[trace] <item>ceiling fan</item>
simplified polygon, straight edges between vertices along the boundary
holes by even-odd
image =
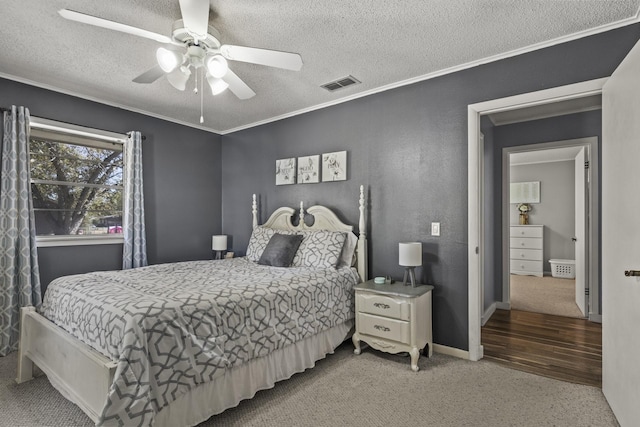
[[[297,71],[303,66],[300,54],[240,46],[220,44],[218,31],[208,24],[209,18],[209,0],[179,0],[182,18],[174,23],[170,37],[116,22],[66,9],[61,9],[58,13],[66,19],[130,34],[154,40],[167,46],[158,48],[156,53],[157,65],[132,80],[137,83],[150,84],[165,75],[172,86],[183,92],[192,73],[201,74],[202,83],[206,78],[214,96],[229,88],[239,99],[248,99],[255,96],[255,92],[228,67],[228,60],[244,62]],[[197,93],[197,82],[194,91]]]

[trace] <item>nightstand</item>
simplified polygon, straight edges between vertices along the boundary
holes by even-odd
[[[411,367],[412,371],[418,371],[418,361],[421,349],[428,358],[433,354],[432,323],[432,294],[433,286],[427,285],[420,285],[413,287],[400,284],[375,284],[373,279],[355,286],[356,312],[356,330],[352,338],[356,355],[361,354],[360,341],[364,341],[375,349],[390,353],[409,352],[411,359]]]

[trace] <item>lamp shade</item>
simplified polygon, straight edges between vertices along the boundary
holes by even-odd
[[[416,267],[422,265],[422,243],[418,242],[408,242],[404,243],[399,243],[399,265],[409,267]]]
[[[207,81],[211,87],[212,93],[214,96],[219,94],[226,90],[229,87],[228,83],[223,80],[222,79],[213,77],[211,74],[207,74]]]
[[[188,81],[191,74],[191,70],[183,66],[176,69],[167,75],[167,79],[172,86],[178,90],[183,91],[185,90],[187,81]]]
[[[212,238],[212,250],[217,251],[223,251],[227,250],[227,236],[225,235],[213,235]]]
[[[226,59],[222,55],[218,54],[210,57],[206,60],[206,67],[210,75],[218,79],[223,77],[227,73],[228,69],[228,64]]]
[[[182,60],[182,55],[178,53],[161,47],[157,49],[156,53],[156,57],[158,64],[164,72],[169,73],[176,69],[181,64]]]

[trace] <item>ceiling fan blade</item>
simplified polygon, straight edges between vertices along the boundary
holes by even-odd
[[[104,28],[154,40],[163,43],[172,43],[172,38],[162,35],[138,28],[97,17],[74,11],[67,9],[62,9],[57,12],[66,19],[83,23]]]
[[[251,98],[256,95],[254,91],[232,71],[229,69],[222,79],[229,85],[229,90],[231,90],[239,99],[243,100]]]
[[[207,36],[209,16],[209,0],[179,0],[180,7],[184,25],[190,35],[199,40],[204,40]]]
[[[152,83],[161,77],[165,75],[165,73],[159,65],[157,65],[152,68],[133,79],[133,82],[137,83],[146,84]]]
[[[221,53],[226,59],[257,64],[296,71],[300,70],[303,64],[300,54],[278,51],[231,45],[224,45],[220,47]]]

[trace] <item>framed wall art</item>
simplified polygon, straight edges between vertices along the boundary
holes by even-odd
[[[296,184],[296,158],[288,158],[286,159],[280,159],[276,160],[276,185],[281,185]]]
[[[322,182],[343,181],[347,179],[347,152],[345,151],[326,153],[322,154]]]
[[[313,156],[298,157],[298,164],[297,168],[298,172],[297,177],[297,182],[301,184],[304,183],[319,183],[320,167],[319,163],[320,161],[320,155],[311,155]]]
[[[540,203],[540,181],[533,182],[514,182],[510,183],[510,203],[516,204],[517,203]]]

